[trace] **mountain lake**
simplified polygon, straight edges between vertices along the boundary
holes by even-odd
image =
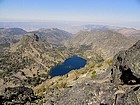
[[[77,56],[78,55],[73,55],[73,56],[67,59],[61,64],[59,64],[55,67],[50,70],[50,75],[51,77],[64,75],[71,71],[72,70],[79,69],[85,66],[86,64],[86,60],[82,58]]]

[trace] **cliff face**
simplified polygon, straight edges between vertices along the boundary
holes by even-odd
[[[116,83],[131,84],[139,84],[140,82],[140,41],[137,42],[137,43],[130,48],[128,50],[119,52],[114,58],[113,61],[112,70],[111,68],[112,74],[112,82]]]

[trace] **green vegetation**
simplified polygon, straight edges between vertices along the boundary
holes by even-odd
[[[76,77],[72,80],[76,80],[80,77],[76,76],[74,76]]]
[[[95,62],[103,62],[104,60],[104,58],[99,54],[97,54],[95,60]]]
[[[55,85],[55,87],[60,88],[66,88],[67,86],[67,82],[62,82],[58,83],[58,81]]]
[[[87,70],[85,69],[83,70],[81,70],[80,73],[83,74],[87,73]]]
[[[101,62],[99,63],[98,63],[95,65],[99,68],[103,66],[103,63]]]
[[[113,59],[109,59],[105,62],[110,66],[111,66],[113,61]]]
[[[96,76],[96,71],[93,71],[91,74],[91,78],[96,78],[97,74]]]

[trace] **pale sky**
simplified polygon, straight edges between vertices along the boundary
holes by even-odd
[[[36,21],[34,22],[41,21],[74,21],[89,22],[93,22],[106,23],[114,25],[121,25],[136,27],[140,28],[140,0],[0,0],[0,22],[15,21],[13,22],[22,21]]]

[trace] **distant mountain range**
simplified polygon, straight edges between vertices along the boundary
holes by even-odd
[[[11,43],[12,44],[16,43],[22,39],[22,36],[34,33],[35,34],[37,35],[42,39],[50,43],[58,45],[62,45],[64,40],[65,40],[71,37],[71,33],[65,32],[67,31],[60,30],[56,28],[48,29],[40,29],[36,31],[28,32],[20,28],[1,28],[0,31],[0,47],[1,51],[4,47],[9,47]]]
[[[67,40],[65,43],[66,46],[70,47],[79,48],[84,46],[90,49],[97,50],[97,51],[101,51],[106,56],[110,56],[111,54],[111,56],[115,54],[119,51],[130,47],[135,41],[134,40],[127,37],[119,33],[107,30],[106,31],[96,30],[89,30],[91,31],[84,30],[86,31],[81,31],[74,35],[73,36],[71,39],[72,40]]]
[[[81,25],[72,25],[72,23],[68,23],[52,22],[0,22],[0,26],[1,30],[3,28],[9,28],[18,27],[28,31],[28,32],[30,31],[34,31],[38,30],[42,28],[48,29],[52,28],[56,28],[67,31],[67,32],[75,34],[76,33],[83,30],[98,30],[105,31],[109,30],[111,31],[120,33],[124,35],[135,39],[136,40],[140,39],[140,30],[132,28],[122,27],[118,26],[104,25],[89,24]]]
[[[35,31],[27,32],[24,30],[20,28],[1,28],[0,31],[0,45],[2,50],[3,46],[8,46],[11,44],[17,43],[17,42],[21,40],[22,36],[26,35],[33,34],[33,33],[40,37],[41,39],[51,44],[60,45],[64,45],[68,47],[80,48],[84,46],[85,46],[87,50],[88,48],[103,52],[105,54],[103,55],[108,55],[108,56],[116,54],[116,52],[121,51],[119,50],[125,49],[129,47],[136,42],[139,38],[139,30],[127,28],[123,28],[112,26],[91,25],[85,25],[85,26],[81,26],[81,30],[83,28],[83,30],[75,34],[72,34],[63,30],[61,30],[56,28],[52,28],[48,29],[43,28]],[[76,27],[75,29],[77,29]]]
[[[93,31],[98,30],[105,31],[109,31],[110,30],[111,31],[120,33],[126,36],[135,38],[136,39],[140,39],[140,30],[137,30],[133,28],[120,27],[116,26],[112,26],[98,25],[84,25],[80,26],[73,26],[69,28],[66,29],[67,31],[72,33],[76,33],[83,30]]]
[[[20,28],[0,28],[0,36],[8,36],[12,35],[10,36],[15,35],[22,35],[26,33],[26,31]]]

